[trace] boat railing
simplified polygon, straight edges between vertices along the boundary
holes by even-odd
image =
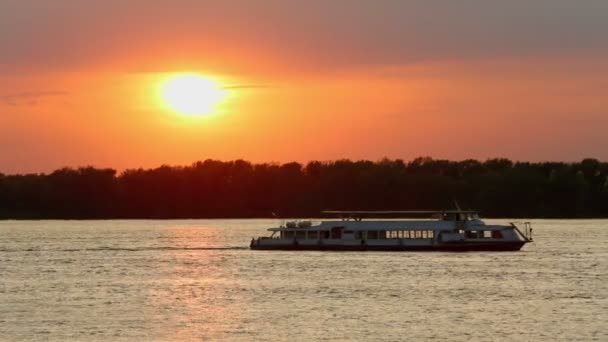
[[[531,241],[533,240],[532,235],[532,227],[531,222],[524,222],[525,231],[526,233],[526,237]]]
[[[519,224],[523,225],[523,231],[519,229],[515,222],[511,222],[511,225],[528,241],[533,241],[533,236],[532,231],[533,231],[531,223],[532,222],[526,221],[522,222],[516,222]]]
[[[314,226],[317,226],[322,223],[322,221],[316,220],[311,220],[307,219],[305,220],[299,219],[295,219],[297,220],[291,220],[287,221],[287,220],[282,223],[279,228],[301,229],[306,229],[310,228]]]

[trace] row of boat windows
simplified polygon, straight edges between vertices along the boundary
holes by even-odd
[[[281,238],[314,239],[338,239],[342,238],[343,234],[352,234],[355,239],[425,239],[434,238],[434,231],[426,230],[417,230],[373,231],[351,231],[345,230],[337,232],[335,231],[325,231],[303,230],[301,231],[285,231],[281,232]],[[461,231],[458,232],[462,234],[467,238],[492,238],[497,239],[502,238],[502,233],[499,231]]]
[[[308,230],[306,231],[287,231],[281,232],[281,238],[314,239],[337,239],[342,238],[343,235],[351,235],[356,239],[405,239],[409,238],[414,239],[434,238],[433,231],[428,230],[414,231],[367,231],[350,231],[346,230],[338,232],[332,231],[318,231]]]
[[[464,231],[462,230],[458,233],[464,234],[466,238],[490,238],[499,239],[503,237],[502,233],[499,231]]]

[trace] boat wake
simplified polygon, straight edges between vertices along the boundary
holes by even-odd
[[[90,251],[92,252],[113,251],[129,251],[133,252],[144,251],[202,251],[227,250],[248,250],[250,247],[242,246],[215,246],[193,247],[156,246],[128,247],[116,247],[100,246],[102,247],[80,248],[54,249],[26,248],[24,249],[0,249],[0,252],[45,252],[49,251],[72,252],[86,252]]]
[[[166,251],[174,251],[203,250],[244,250],[250,248],[243,246],[216,246],[194,247],[185,247],[163,246],[152,246],[148,247],[132,247],[134,248],[126,247],[106,247],[86,248],[80,250],[89,251]],[[63,250],[66,251],[74,251],[72,250]]]

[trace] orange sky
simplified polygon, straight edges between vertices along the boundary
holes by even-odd
[[[436,5],[415,1],[360,1],[310,2],[294,4],[278,1],[226,1],[221,3],[186,0],[145,2],[140,0],[93,3],[65,0],[49,2],[6,0],[0,6],[0,173],[46,172],[59,167],[89,165],[114,168],[153,167],[162,164],[185,164],[208,158],[282,162],[352,158],[379,159],[383,157],[410,159],[422,155],[450,159],[506,157],[518,160],[578,160],[587,156],[608,160],[608,47],[604,35],[608,27],[607,2],[525,1],[496,5],[481,1]],[[161,81],[178,72],[195,72],[215,79],[229,94],[211,115],[191,118],[166,109],[156,91]]]

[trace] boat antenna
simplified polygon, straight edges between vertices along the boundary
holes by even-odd
[[[453,199],[454,204],[457,210],[460,211],[462,210],[458,203],[456,199]]]
[[[284,226],[285,224],[285,220],[280,218],[273,210],[271,213],[271,215],[272,217],[277,219],[279,222],[279,226]]]

